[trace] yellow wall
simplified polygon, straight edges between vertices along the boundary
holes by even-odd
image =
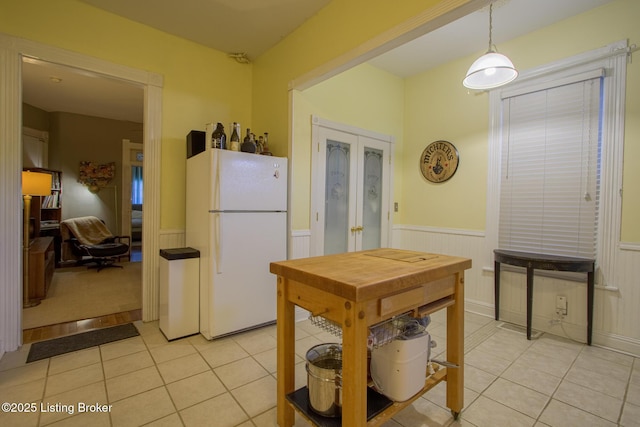
[[[161,229],[184,229],[186,134],[193,129],[204,130],[204,124],[215,120],[227,123],[238,120],[243,126],[251,124],[252,67],[235,62],[222,53],[127,20],[75,0],[13,0],[0,2],[0,32],[96,57],[115,63],[160,74],[164,77],[162,116]]]
[[[440,227],[483,230],[485,226],[487,165],[488,96],[468,94],[461,84],[462,77],[475,56],[452,62],[406,80],[405,141],[405,170],[400,172],[403,176],[405,208],[402,215],[402,223]],[[635,0],[620,0],[502,44],[497,49],[510,57],[521,71],[607,45],[618,40],[629,39],[631,44],[640,42],[640,28],[636,22],[640,12],[640,3]],[[640,66],[637,60],[627,66],[626,117],[623,187],[622,242],[640,242],[640,172]],[[461,157],[458,173],[446,184],[429,184],[422,179],[416,165],[421,151],[428,142],[437,139],[447,139],[456,145]],[[439,209],[432,209],[435,200]]]
[[[123,65],[164,75],[162,140],[161,203],[161,227],[167,229],[184,228],[184,179],[185,135],[192,129],[200,129],[209,121],[239,121],[246,127],[270,131],[271,146],[276,155],[286,155],[289,125],[289,83],[346,53],[356,50],[373,37],[425,13],[432,6],[454,7],[470,3],[480,5],[485,0],[407,0],[400,2],[381,0],[335,0],[250,66],[238,64],[222,53],[101,11],[76,0],[17,0],[0,2],[0,32],[89,55]],[[393,221],[399,223],[483,230],[485,221],[487,96],[466,95],[460,84],[460,78],[474,58],[470,57],[407,80],[403,122],[375,126],[362,111],[358,126],[397,136],[402,149],[397,151],[395,200],[400,202],[400,211]],[[635,0],[619,0],[601,8],[499,46],[500,51],[509,54],[519,68],[526,69],[626,38],[637,44],[640,39],[640,28],[634,25],[634,18],[640,15],[640,3]],[[636,61],[628,66],[627,108],[624,170],[623,241],[640,242],[640,226],[636,218],[640,217],[640,119],[640,74]],[[458,148],[462,159],[456,177],[446,184],[438,186],[424,182],[417,170],[418,155],[427,143],[436,139],[450,139]],[[305,113],[314,112],[337,121],[358,120],[358,113],[351,117],[348,108],[339,113],[326,107],[327,95],[324,99],[311,99]],[[309,197],[308,187],[302,183],[293,190],[294,203]],[[296,210],[294,228],[305,228],[308,220]],[[431,84],[429,74],[445,81]],[[438,199],[441,213],[431,207]],[[439,118],[426,123],[425,117]],[[373,73],[363,67],[360,72]],[[300,151],[302,158],[310,156]]]
[[[270,130],[270,139],[277,143],[275,154],[286,155],[286,143],[288,136],[289,122],[288,97],[289,83],[316,70],[331,61],[342,61],[342,54],[348,58],[344,61],[355,58],[350,53],[356,51],[362,54],[361,46],[380,34],[402,25],[408,30],[458,7],[470,4],[477,4],[478,9],[489,0],[407,0],[391,2],[387,0],[334,0],[303,25],[255,61],[253,87],[254,92],[253,107],[254,126]]]
[[[486,219],[487,164],[489,112],[487,94],[471,94],[462,86],[461,81],[468,67],[481,52],[476,55],[450,62],[427,72],[405,79],[402,111],[403,122],[401,126],[395,173],[396,182],[394,200],[400,202],[400,210],[394,217],[394,224],[401,224],[473,230],[484,230]],[[522,71],[628,38],[632,44],[640,42],[640,28],[634,23],[634,17],[640,16],[640,2],[633,0],[620,0],[500,45],[499,51],[508,55]],[[294,142],[294,164],[308,162],[308,153],[299,151],[307,129],[299,126],[311,114],[338,116],[334,120],[358,126],[368,120],[369,111],[352,104],[354,99],[345,104],[344,90],[353,86],[359,87],[364,80],[360,72],[351,71],[297,94],[294,113],[296,127]],[[628,65],[627,76],[626,118],[624,164],[624,193],[622,227],[622,240],[628,242],[640,242],[640,158],[640,71],[637,61]],[[460,164],[454,178],[442,184],[431,184],[423,178],[418,167],[420,154],[429,143],[440,139],[448,140],[456,146],[460,154]],[[293,175],[306,185],[294,189],[294,228],[306,228],[303,217],[308,215],[308,172],[299,164]],[[375,92],[378,86],[372,85],[368,92]],[[389,122],[389,129],[399,126]]]
[[[400,213],[401,223],[415,225],[484,231],[486,215],[487,149],[488,99],[486,95],[470,95],[461,83],[470,61],[465,59],[452,62],[417,76],[406,79],[405,94],[405,146],[403,162],[407,167],[398,172],[404,181],[403,192],[404,205]],[[437,140],[447,140],[457,148],[460,157],[458,168],[454,176],[444,183],[430,183],[422,175],[418,166],[422,151],[432,142]]]
[[[367,64],[363,64],[302,92],[294,92],[293,102],[294,108],[293,157],[292,202],[292,219],[293,229],[309,229],[311,150],[311,115],[388,135],[395,136],[395,153],[401,158],[402,143],[403,79]],[[396,180],[395,191],[398,194],[401,180]],[[403,168],[397,161],[394,168]]]
[[[180,229],[184,227],[185,135],[192,129],[203,129],[205,123],[216,120],[225,123],[237,121],[245,127],[270,132],[270,147],[275,155],[287,155],[289,121],[288,84],[291,80],[340,55],[359,46],[376,35],[401,23],[435,5],[446,5],[436,11],[436,16],[451,8],[469,3],[486,3],[487,0],[405,0],[401,2],[389,2],[385,0],[335,0],[250,66],[238,64],[222,53],[127,20],[75,0],[8,0],[0,2],[0,32],[100,58],[111,62],[164,75],[163,105],[161,183],[161,229]]]

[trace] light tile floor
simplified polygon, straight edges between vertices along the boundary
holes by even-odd
[[[27,364],[28,344],[17,352],[7,353],[0,361],[0,401],[14,403],[14,408],[35,406],[35,411],[18,413],[0,412],[0,426],[224,426],[263,427],[276,425],[276,328],[272,326],[209,342],[197,335],[168,343],[155,323],[136,322],[141,336]],[[458,421],[454,421],[445,404],[445,383],[441,383],[386,423],[383,427],[457,426],[497,427],[504,426],[580,426],[640,426],[640,359],[595,347],[590,347],[547,334],[528,342],[522,333],[501,327],[501,322],[467,312],[465,322],[465,407]],[[306,385],[304,360],[307,349],[321,342],[335,342],[336,338],[306,321],[296,324],[296,386]],[[446,319],[443,312],[433,316],[429,331],[439,345],[432,351],[435,358],[444,358]],[[108,412],[90,412],[97,407],[81,408],[81,403],[107,408]],[[296,426],[309,426],[303,419],[296,418]]]

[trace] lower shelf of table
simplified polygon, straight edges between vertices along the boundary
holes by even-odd
[[[369,426],[380,426],[395,414],[408,406],[426,392],[434,387],[439,383],[446,380],[446,368],[439,367],[437,371],[426,379],[424,388],[414,396],[408,400],[403,402],[394,402],[376,391],[371,387],[367,387],[367,421]],[[314,412],[311,408],[309,400],[309,392],[306,386],[286,395],[286,398],[297,411],[310,422],[319,427],[342,427],[342,420],[340,417],[324,417]]]
[[[320,427],[340,427],[342,424],[340,417],[326,417],[318,414],[313,411],[310,404],[308,387],[305,386],[287,395],[289,402],[302,414],[316,425]],[[367,420],[370,420],[392,405],[393,401],[369,387],[367,389]]]

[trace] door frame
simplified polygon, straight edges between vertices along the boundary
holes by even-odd
[[[0,258],[0,311],[5,313],[4,317],[7,321],[0,325],[0,353],[16,350],[22,343],[22,212],[21,188],[22,150],[22,113],[21,94],[22,86],[21,69],[23,57],[33,57],[49,62],[65,65],[110,77],[122,79],[144,88],[144,143],[146,150],[144,162],[145,198],[148,208],[144,210],[143,249],[145,253],[158,253],[159,248],[160,204],[160,181],[163,77],[158,74],[122,65],[53,46],[0,34],[0,91],[4,94],[0,99],[0,150],[3,154],[0,158],[0,198],[5,202],[4,217],[0,224],[0,235],[5,236],[0,242],[0,252],[8,255]],[[150,257],[148,262],[143,262],[142,275],[142,313],[144,321],[156,320],[158,316],[158,257]]]
[[[25,136],[31,137],[39,140],[43,144],[42,151],[42,156],[43,156],[41,165],[37,165],[34,167],[48,168],[48,151],[49,135],[48,131],[44,131],[35,129],[29,127],[23,126],[22,129],[22,141],[23,147],[22,151],[24,152],[24,140]],[[23,168],[24,166],[24,157],[23,160]]]
[[[122,219],[120,235],[132,236],[131,231],[132,212],[131,205],[131,166],[140,166],[144,167],[144,161],[138,161],[132,160],[131,153],[134,152],[140,152],[144,153],[144,144],[132,142],[127,139],[122,139],[122,184],[121,215]]]
[[[324,222],[320,220],[324,216],[319,213],[324,209],[324,188],[326,165],[326,159],[320,155],[321,134],[322,128],[333,130],[379,141],[389,145],[389,169],[387,187],[388,185],[388,199],[386,204],[388,221],[386,227],[382,232],[387,237],[387,246],[392,247],[392,237],[393,189],[395,137],[350,125],[332,121],[312,114],[311,139],[312,146],[311,173],[310,246],[310,256],[318,256],[323,255],[324,240]]]

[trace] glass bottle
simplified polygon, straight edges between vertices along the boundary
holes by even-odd
[[[249,128],[247,128],[247,133],[245,137],[241,146],[241,151],[251,153],[255,153],[256,151],[256,145]]]
[[[268,141],[268,132],[266,132],[264,133],[263,144],[263,150],[262,154],[269,155],[271,154],[269,150]]]
[[[224,127],[219,121],[212,135],[212,148],[226,149],[226,135],[224,132]]]
[[[263,136],[259,136],[258,139],[258,141],[256,143],[256,153],[258,154],[262,154],[263,150],[264,144]]]
[[[240,151],[240,142],[238,129],[239,127],[238,125],[235,121],[233,124],[233,129],[232,134],[230,140],[230,144],[229,149],[235,151]]]

